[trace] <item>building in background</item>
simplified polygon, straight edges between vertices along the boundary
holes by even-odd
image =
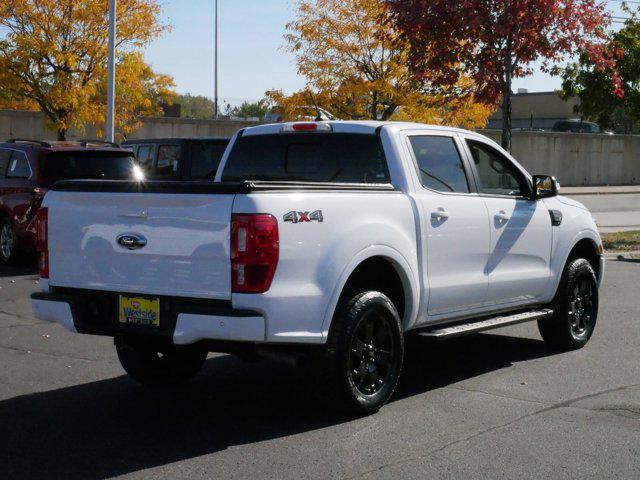
[[[531,128],[536,129],[551,130],[553,126],[557,121],[577,118],[574,108],[579,102],[578,98],[573,98],[567,101],[562,100],[556,92],[529,92],[525,89],[518,89],[518,92],[512,96],[512,129],[527,129]],[[487,124],[487,128],[492,129],[502,129],[502,116],[500,108],[490,116]]]

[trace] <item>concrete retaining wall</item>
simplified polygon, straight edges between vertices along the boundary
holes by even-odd
[[[129,139],[144,138],[183,137],[230,137],[238,130],[247,126],[256,125],[257,122],[225,120],[200,120],[180,118],[166,118],[144,117],[142,121],[142,125],[139,129],[128,136]],[[41,113],[9,110],[0,110],[0,140],[12,138],[22,138],[46,140],[56,140],[57,134],[45,128],[45,118]],[[83,134],[76,131],[70,131],[68,138],[80,137],[85,138],[97,138],[95,127],[89,126]]]
[[[640,136],[632,135],[601,135],[546,132],[514,132],[512,143],[512,154],[531,174],[548,174],[556,176],[562,185],[572,186],[593,185],[640,185]],[[500,143],[500,131],[481,131],[485,135]]]
[[[599,135],[543,132],[514,132],[512,154],[533,174],[548,174],[556,176],[562,185],[570,186],[593,185],[640,185],[640,136],[624,135]],[[256,122],[223,120],[200,120],[176,118],[143,118],[141,128],[128,137],[130,138],[195,137],[229,137],[239,129],[256,124]],[[41,113],[6,110],[0,110],[0,139],[16,138],[55,139],[56,133],[44,129],[44,117]],[[480,132],[499,142],[500,132],[492,129]],[[90,126],[82,137],[96,138],[95,129]],[[77,136],[77,132],[71,132],[70,138]]]

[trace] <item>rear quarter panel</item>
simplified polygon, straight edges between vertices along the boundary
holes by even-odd
[[[349,276],[362,261],[374,256],[386,257],[394,266],[405,283],[406,308],[404,321],[405,327],[415,320],[418,304],[419,284],[414,213],[409,198],[400,192],[282,192],[271,192],[236,196],[233,213],[271,213],[278,221],[280,244],[280,258],[270,291],[260,295],[246,294],[232,294],[233,308],[257,310],[265,316],[267,328],[265,340],[270,342],[321,343],[325,341],[340,293]],[[297,223],[284,222],[284,215],[291,211],[311,212],[322,210],[323,220]]]

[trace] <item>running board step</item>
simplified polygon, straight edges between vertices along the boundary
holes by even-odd
[[[453,326],[447,326],[418,333],[419,336],[435,339],[447,339],[465,335],[522,323],[547,318],[553,315],[553,310],[549,309],[523,312],[506,316],[500,316],[470,323],[457,324]]]

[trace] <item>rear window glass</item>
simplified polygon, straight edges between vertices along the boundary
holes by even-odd
[[[9,163],[8,169],[6,175],[7,178],[29,178],[31,175],[31,170],[26,156],[23,152],[17,151],[13,151]]]
[[[158,156],[155,176],[160,177],[173,177],[177,176],[179,171],[178,164],[180,153],[180,147],[177,145],[161,145],[158,150]]]
[[[46,181],[52,183],[60,180],[75,179],[105,179],[124,180],[132,178],[132,170],[135,163],[133,156],[125,153],[103,152],[57,152],[49,154],[41,162],[41,171]]]
[[[208,142],[196,141],[191,144],[190,153],[191,167],[190,174],[190,178],[195,179],[213,179],[217,171],[221,159],[229,142]]]
[[[153,161],[154,145],[150,144],[145,145],[141,145],[138,150],[137,155],[137,161],[140,167],[146,176],[150,176],[152,172],[153,168]]]
[[[410,142],[415,155],[422,183],[425,187],[442,192],[469,193],[469,187],[463,164],[453,138],[437,136],[411,136]]]
[[[263,180],[274,181],[299,181],[349,183],[389,183],[390,179],[386,160],[380,138],[374,135],[336,133],[282,134],[249,136],[238,138],[231,151],[222,176],[223,181]]]

